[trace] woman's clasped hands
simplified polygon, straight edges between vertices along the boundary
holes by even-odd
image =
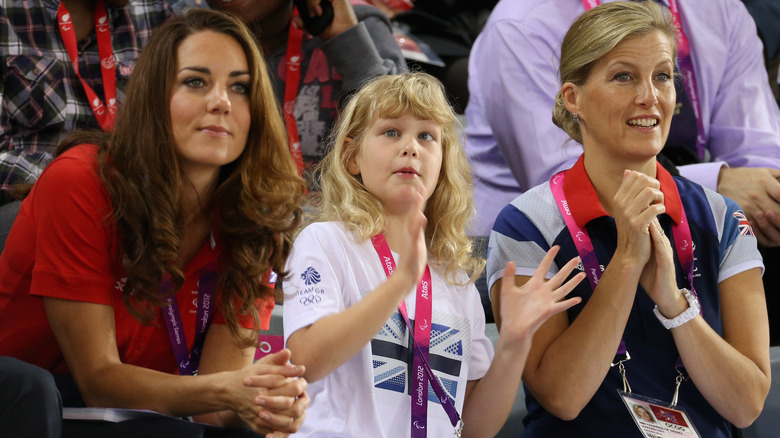
[[[640,172],[626,170],[622,182],[613,199],[611,215],[615,218],[618,236],[618,245],[614,256],[614,260],[626,260],[644,267],[641,274],[639,284],[659,307],[660,312],[668,317],[674,317],[687,307],[687,303],[677,287],[673,251],[670,240],[659,223],[658,216],[666,212],[663,194],[658,180]]]
[[[256,432],[265,433],[267,438],[284,437],[297,431],[305,419],[305,411],[309,404],[310,400],[306,392],[307,382],[302,376],[306,367],[289,363],[290,350],[285,349],[260,359],[251,366],[236,371],[229,389],[232,397],[233,411]]]

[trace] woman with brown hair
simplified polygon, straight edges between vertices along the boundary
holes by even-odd
[[[263,59],[253,38],[240,21],[217,11],[193,10],[167,22],[156,31],[138,61],[127,90],[127,99],[112,134],[83,134],[72,137],[42,175],[23,204],[0,261],[0,356],[9,356],[0,365],[21,375],[34,366],[51,390],[51,379],[40,368],[53,374],[66,407],[80,397],[87,406],[154,410],[175,417],[192,416],[196,422],[251,429],[260,433],[290,433],[298,429],[308,402],[301,368],[287,363],[290,352],[286,350],[253,364],[258,329],[267,325],[274,294],[269,279],[282,272],[300,214],[298,202],[304,188],[287,149],[285,132]],[[47,414],[29,409],[11,419],[18,428],[43,422]],[[59,424],[58,412],[49,412],[54,435]],[[75,383],[75,391],[67,391],[68,375]],[[0,413],[10,404],[0,400]]]

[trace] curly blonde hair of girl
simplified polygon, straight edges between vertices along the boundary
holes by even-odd
[[[442,164],[439,182],[426,204],[424,213],[428,219],[425,236],[431,264],[444,268],[445,277],[450,283],[457,284],[456,276],[459,271],[465,271],[473,283],[484,267],[485,261],[473,255],[472,244],[465,231],[474,214],[472,177],[463,146],[461,125],[446,98],[441,83],[429,74],[416,72],[405,74],[379,77],[367,83],[353,96],[339,117],[331,137],[331,149],[322,162],[319,169],[322,185],[321,211],[317,220],[341,222],[363,242],[384,230],[384,206],[364,185],[360,176],[352,176],[346,166],[358,152],[366,131],[379,118],[397,118],[410,115],[422,120],[430,120],[441,126]]]

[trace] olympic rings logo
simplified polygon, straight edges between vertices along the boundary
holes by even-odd
[[[318,295],[311,295],[309,296],[305,296],[300,299],[301,304],[308,306],[308,305],[320,302],[322,298]]]

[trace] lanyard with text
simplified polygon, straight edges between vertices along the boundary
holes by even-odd
[[[415,311],[415,321],[417,328],[413,328],[409,319],[405,301],[400,302],[399,310],[405,321],[411,335],[413,332],[414,348],[413,366],[414,386],[412,399],[411,416],[412,426],[410,435],[414,438],[427,437],[427,419],[428,385],[429,382],[455,429],[455,436],[459,438],[462,427],[462,423],[459,415],[440,383],[433,373],[428,362],[431,330],[432,302],[431,271],[427,265],[426,270],[417,288]],[[371,239],[387,277],[391,276],[396,266],[392,254],[383,234],[378,234]]]
[[[551,190],[557,205],[576,247],[591,287],[594,292],[602,274],[601,269],[591,240],[587,231],[579,226],[574,219],[564,193],[565,171],[562,171],[552,177],[550,181]],[[693,245],[690,230],[684,209],[681,209],[682,213],[680,224],[672,224],[672,232],[677,255],[682,267],[688,274],[691,293],[696,294],[693,283],[694,265]],[[620,372],[623,378],[624,390],[631,391],[625,376],[622,360],[618,362]],[[630,358],[627,353],[625,342],[622,338],[616,354]],[[682,361],[678,358],[677,368],[682,368]]]
[[[298,92],[301,73],[302,55],[303,30],[298,28],[291,20],[289,31],[286,54],[285,58],[286,66],[285,89],[283,111],[288,135],[289,147],[297,168],[299,176],[303,176],[304,165],[296,118],[294,113],[296,100]],[[296,8],[294,15],[298,14]]]
[[[200,275],[198,286],[196,324],[195,336],[191,354],[188,350],[180,310],[175,296],[168,299],[169,304],[163,311],[163,316],[176,359],[180,375],[196,375],[198,368],[206,333],[214,317],[215,295],[217,279],[216,263],[213,263],[203,269]],[[172,284],[169,278],[162,287],[163,293],[171,292]]]
[[[694,69],[691,56],[690,43],[682,25],[681,16],[677,0],[669,0],[670,9],[676,30],[676,40],[678,51],[678,66],[684,80],[684,84],[695,116],[697,127],[697,136],[696,145],[699,158],[703,160],[705,156],[706,146],[706,139],[704,133],[704,128],[701,107],[701,97],[699,93],[698,83]],[[584,6],[586,11],[600,4],[600,0],[581,0]]]
[[[82,77],[79,70],[77,41],[71,17],[63,2],[60,3],[57,14],[61,38],[68,54],[73,68],[83,87],[95,116],[102,130],[106,132],[113,130],[117,108],[116,72],[108,16],[103,0],[99,0],[95,7],[95,30],[97,39],[103,85],[106,100],[105,105]]]

